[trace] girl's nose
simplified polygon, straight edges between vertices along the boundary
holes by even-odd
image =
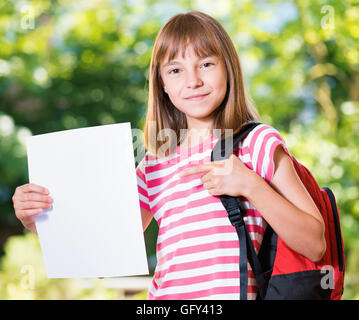
[[[193,72],[188,73],[187,78],[187,87],[190,88],[196,88],[203,85],[203,82],[200,76],[196,71],[191,71]]]

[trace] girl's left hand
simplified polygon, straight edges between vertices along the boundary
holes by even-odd
[[[211,162],[202,164],[183,170],[178,176],[183,177],[194,174],[206,173],[200,177],[205,189],[207,189],[210,194],[215,196],[226,195],[238,197],[241,196],[248,197],[249,192],[253,189],[254,184],[258,181],[259,176],[253,171],[244,165],[240,159],[236,155],[231,155],[229,159]]]

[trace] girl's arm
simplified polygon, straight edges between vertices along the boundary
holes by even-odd
[[[253,175],[252,183],[249,184],[249,188],[246,197],[256,208],[270,225],[289,247],[308,258],[314,262],[320,261],[326,249],[326,244],[324,236],[324,223],[321,215],[314,202],[302,183],[296,172],[291,159],[281,147],[277,146],[274,156],[275,171],[270,185],[258,175]]]
[[[142,208],[141,209],[141,216],[142,220],[143,232],[145,232],[145,231],[152,220],[153,215],[149,211]]]
[[[292,161],[281,145],[277,145],[273,158],[275,170],[270,184],[257,173],[249,168],[237,157],[232,155],[229,159],[201,164],[184,170],[178,175],[186,180],[188,175],[206,173],[200,177],[204,187],[211,195],[218,196],[224,194],[236,197],[243,196],[248,199],[289,247],[315,262],[321,259],[326,249],[326,244],[324,236],[325,227],[321,215],[311,197],[302,183],[296,172]]]

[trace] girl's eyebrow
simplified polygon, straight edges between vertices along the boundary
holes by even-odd
[[[176,60],[173,60],[169,61],[161,67],[164,68],[168,66],[179,64],[182,64],[178,61]],[[198,60],[201,61],[206,59],[209,58],[216,58],[216,56],[214,55],[210,55],[203,57]]]
[[[164,66],[163,64],[163,68],[164,68],[171,65],[180,64],[180,62],[175,60],[170,60],[172,61],[168,61]]]

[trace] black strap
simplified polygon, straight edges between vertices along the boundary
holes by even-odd
[[[232,224],[235,228],[239,239],[239,255],[240,259],[239,263],[240,279],[240,300],[247,300],[248,277],[247,256],[247,240],[246,229],[243,217],[246,213],[245,208],[238,198],[223,195],[221,198],[223,204],[228,214],[229,219]]]
[[[229,135],[228,137],[221,138],[216,144],[213,149],[211,155],[211,161],[214,161],[228,159],[234,152],[238,150],[239,144],[253,129],[253,128],[262,123],[256,122],[248,122],[241,127],[240,131],[233,135]]]
[[[239,239],[240,259],[239,263],[240,279],[240,300],[247,300],[248,278],[248,270],[247,261],[249,261],[255,276],[256,276],[259,296],[264,297],[266,285],[265,279],[262,276],[263,274],[261,265],[252,243],[250,236],[243,219],[246,213],[246,210],[239,198],[233,197],[226,195],[221,195],[220,198],[228,214],[229,220],[235,228]],[[261,123],[255,122],[250,122],[242,127],[242,129],[236,134],[218,142],[214,148],[211,155],[211,161],[230,157],[233,152],[239,148],[239,144],[248,134],[253,128]],[[230,150],[223,150],[224,147],[228,149],[228,145],[231,146]],[[228,138],[231,143],[228,143]]]

